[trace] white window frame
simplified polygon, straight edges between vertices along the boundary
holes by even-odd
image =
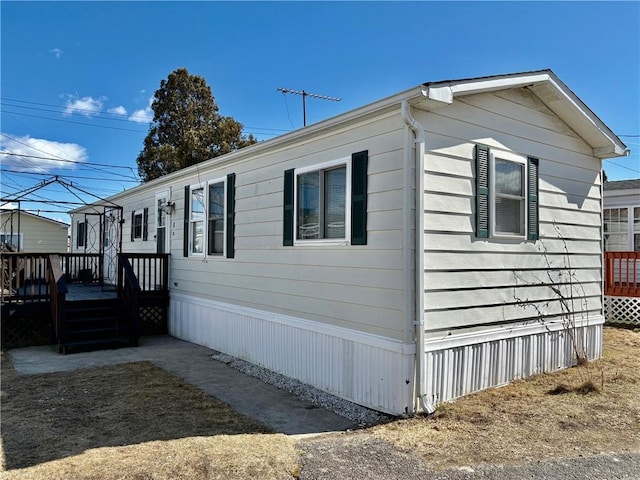
[[[202,183],[191,185],[189,191],[189,229],[188,233],[189,237],[189,257],[212,259],[226,258],[227,248],[227,240],[226,236],[227,232],[226,217],[227,219],[227,176],[215,178]],[[223,194],[224,200],[223,227],[224,225],[223,238],[223,252],[220,254],[208,254],[209,226],[209,189],[210,185],[218,184],[222,182],[224,189]],[[202,252],[194,252],[193,224],[197,221],[193,220],[192,202],[193,190],[202,189],[204,193],[203,200],[204,200],[203,233],[203,247]]]
[[[640,207],[640,205],[626,204],[620,205],[609,205],[603,208],[602,218],[603,224],[603,236],[608,237],[605,241],[604,246],[605,251],[635,251],[640,251],[640,246],[635,245],[635,235],[640,234],[640,230],[636,231],[635,218],[635,209]],[[627,222],[624,224],[626,229],[613,232],[611,231],[604,231],[605,220],[604,215],[605,210],[627,210]],[[626,237],[626,245],[621,249],[610,250],[610,236],[623,235]],[[621,225],[623,224],[619,222],[615,222]]]
[[[491,221],[490,230],[490,236],[495,238],[512,239],[522,240],[527,238],[528,216],[528,203],[527,199],[528,185],[528,166],[526,157],[509,152],[495,151],[491,150],[490,155],[490,167],[491,171],[489,184],[490,200],[489,208]],[[522,202],[521,223],[522,229],[520,233],[510,232],[498,232],[496,228],[497,215],[496,210],[496,200],[498,196],[496,192],[496,159],[519,164],[522,169],[522,196],[503,196],[506,198],[518,199]]]
[[[351,156],[338,159],[300,168],[296,168],[294,172],[294,233],[294,246],[342,245],[349,245],[351,236]],[[301,239],[298,239],[298,177],[303,174],[319,171],[327,170],[344,165],[346,169],[345,188],[345,238],[339,238]],[[325,201],[322,197],[321,201]]]

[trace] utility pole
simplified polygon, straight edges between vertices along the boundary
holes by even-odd
[[[276,89],[284,94],[289,93],[303,96],[302,97],[303,111],[303,126],[306,126],[306,97],[308,96],[313,98],[324,99],[322,100],[340,101],[341,98],[322,95],[307,92],[304,90],[301,91],[283,88]]]

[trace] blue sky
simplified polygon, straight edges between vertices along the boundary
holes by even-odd
[[[265,140],[302,126],[301,97],[277,92],[278,86],[341,98],[340,103],[307,98],[307,124],[314,123],[425,82],[551,68],[629,146],[633,155],[604,163],[610,180],[640,178],[640,2],[282,2],[1,2],[1,151],[23,154],[19,161],[2,154],[2,196],[11,196],[55,175],[75,185],[69,189],[85,200],[95,200],[74,187],[103,197],[136,185],[136,159],[148,130],[149,103],[161,80],[181,66],[207,80],[223,115],[231,116],[245,125],[245,131]],[[61,184],[53,184],[26,197],[71,202],[79,200]],[[68,221],[63,212],[73,207],[73,203],[23,203],[22,208],[49,210],[47,216]]]

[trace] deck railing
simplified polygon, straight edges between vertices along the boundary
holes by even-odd
[[[49,301],[49,287],[46,279],[49,257],[48,253],[38,253],[34,254],[9,252],[1,252],[0,257],[0,303],[13,303],[26,300],[32,302]]]
[[[79,283],[102,283],[102,256],[97,253],[50,253],[2,252],[0,256],[0,302],[5,303],[27,302],[27,303],[51,301],[51,287],[47,279],[49,264],[55,262],[56,271],[63,276],[66,284]],[[137,279],[142,293],[167,293],[169,288],[168,284],[169,272],[169,254],[124,253],[120,255],[128,260],[132,272]],[[118,285],[123,285],[122,269],[119,271]]]
[[[122,253],[119,257],[127,259],[132,271],[138,281],[141,292],[155,292],[168,290],[169,266],[169,254]],[[119,277],[119,285],[122,285],[122,279]],[[119,275],[121,278],[123,271],[121,268]]]
[[[612,296],[635,297],[640,297],[640,252],[605,252],[605,295]]]

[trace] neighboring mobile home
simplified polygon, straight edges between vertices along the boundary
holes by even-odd
[[[170,252],[170,334],[261,365],[373,409],[398,414],[429,410],[439,402],[537,373],[575,364],[575,345],[590,358],[601,356],[603,311],[601,159],[627,155],[626,146],[551,70],[424,84],[350,112],[159,178],[108,199],[122,208],[122,252]],[[74,230],[87,229],[102,206],[72,211]],[[568,299],[557,296],[558,286],[572,296],[570,319],[564,311]],[[86,243],[72,233],[74,251],[86,251]]]
[[[604,182],[603,190],[603,232],[605,256],[605,270],[607,274],[605,280],[605,320],[611,323],[633,325],[640,326],[640,179],[625,180]]]
[[[16,250],[33,253],[68,252],[68,233],[69,225],[64,223],[18,209],[2,209],[0,213],[0,243],[6,243],[12,245]]]

